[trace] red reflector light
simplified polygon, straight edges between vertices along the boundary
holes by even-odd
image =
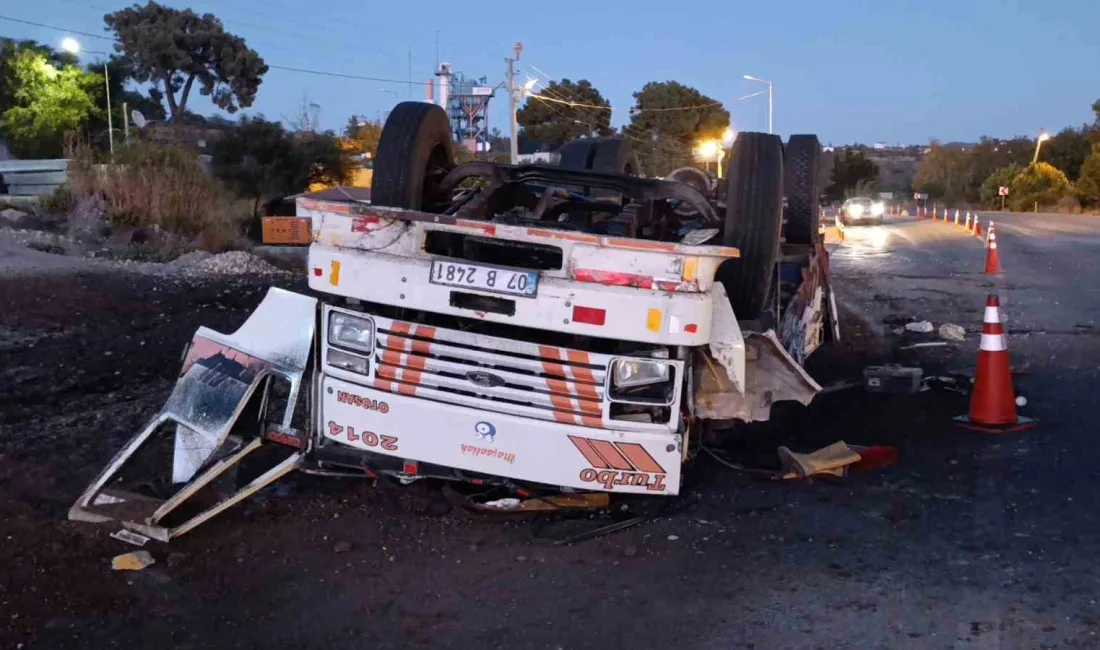
[[[684,328],[684,332],[695,334],[698,330],[698,326],[695,324],[687,324]]]
[[[601,326],[605,324],[606,316],[606,310],[596,308],[577,306],[573,306],[573,321],[576,322]]]
[[[322,276],[323,272],[322,268],[316,267],[314,268],[313,269],[313,274],[318,277]]]
[[[418,471],[417,463],[413,461],[405,461],[403,465],[403,473],[407,475],[413,476],[417,475]]]

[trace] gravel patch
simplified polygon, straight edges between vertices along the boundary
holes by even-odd
[[[187,267],[200,272],[215,274],[281,274],[285,273],[252,253],[241,251],[230,251],[210,256],[187,265]]]

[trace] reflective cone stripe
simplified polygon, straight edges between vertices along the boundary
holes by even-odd
[[[1007,352],[1007,346],[1003,325],[999,323],[989,324],[983,327],[983,332],[981,336],[980,350],[988,352]]]

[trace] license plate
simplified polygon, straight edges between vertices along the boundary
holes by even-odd
[[[444,261],[433,261],[429,279],[430,283],[533,298],[537,293],[539,276],[537,272],[512,270],[464,263]]]

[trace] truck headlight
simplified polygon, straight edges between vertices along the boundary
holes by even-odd
[[[664,363],[643,360],[623,359],[613,361],[612,372],[612,384],[614,388],[623,389],[659,383],[667,381],[669,377],[669,365]]]
[[[611,384],[608,391],[608,396],[612,402],[661,406],[666,406],[672,403],[675,393],[675,373],[671,364],[660,361],[621,358],[613,360],[611,368]]]
[[[862,205],[858,204],[853,204],[848,207],[848,212],[850,216],[855,217],[860,217],[863,213],[864,209]]]
[[[354,350],[369,354],[373,351],[374,335],[374,323],[370,318],[362,317],[340,312],[330,312],[328,328],[328,340],[329,344]]]
[[[885,206],[883,202],[873,203],[871,209],[871,214],[874,216],[882,216],[885,211]]]

